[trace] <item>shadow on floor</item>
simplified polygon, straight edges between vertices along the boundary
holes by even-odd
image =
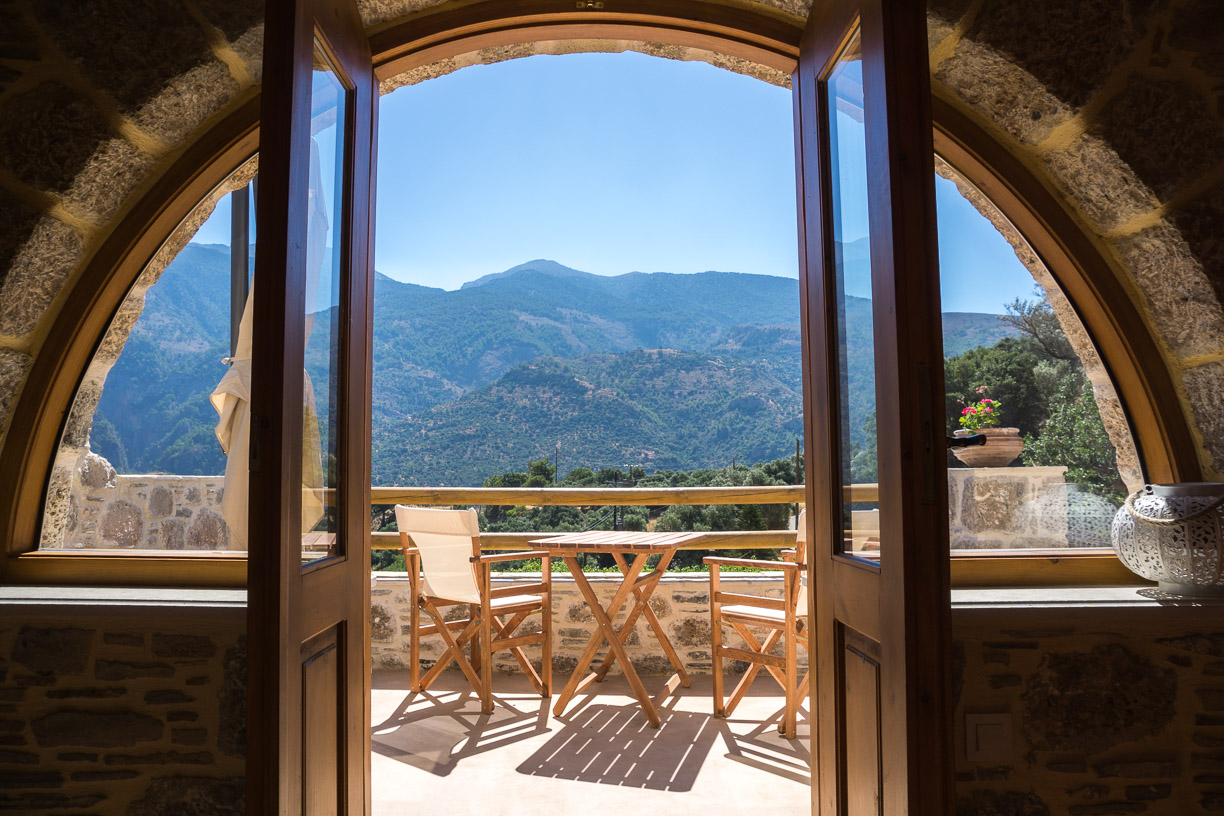
[[[547,701],[535,696],[519,698],[496,695],[493,714],[485,715],[479,712],[479,698],[470,691],[454,691],[409,693],[391,716],[372,728],[371,741],[372,751],[440,776],[447,776],[462,759],[549,732]]]
[[[516,769],[520,774],[673,792],[689,791],[721,729],[716,720],[706,714],[660,709],[661,725],[656,729],[650,727],[637,704],[619,706],[602,704],[589,705],[565,717],[565,726]]]
[[[733,761],[806,785],[811,785],[810,726],[805,708],[800,708],[797,739],[787,740],[779,734],[777,726],[785,710],[783,706],[767,721],[754,723],[755,727],[746,733],[736,726],[747,721],[729,719],[723,731],[724,742],[727,749],[725,757]]]

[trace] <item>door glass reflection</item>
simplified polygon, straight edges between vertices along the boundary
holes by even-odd
[[[343,320],[342,284],[346,271],[343,259],[346,124],[350,95],[322,44],[316,39],[311,100],[311,134],[307,218],[305,336],[302,461],[302,558],[304,563],[341,553],[339,516],[341,460],[343,456],[340,402],[343,377],[341,339]]]
[[[841,53],[825,84],[828,117],[830,200],[834,294],[839,406],[838,415],[843,536],[840,551],[872,559],[879,558],[878,466],[876,424],[876,395],[871,276],[871,256],[860,34],[856,31]]]

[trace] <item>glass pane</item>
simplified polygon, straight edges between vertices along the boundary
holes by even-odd
[[[948,459],[950,540],[952,550],[1054,549],[1109,548],[1111,523],[1126,494],[1143,484],[1138,454],[1116,392],[1100,358],[1067,297],[1021,235],[981,193],[947,165],[937,160],[936,196],[938,219],[948,435],[987,444],[952,448]]]
[[[302,557],[305,562],[340,553],[340,461],[342,456],[339,399],[343,377],[340,334],[343,324],[340,282],[344,279],[343,244],[346,131],[348,93],[324,48],[316,40],[311,103],[311,129],[305,312],[305,367],[303,411],[302,514]]]
[[[878,559],[879,549],[877,483],[876,395],[871,276],[871,258],[860,36],[856,32],[841,54],[826,83],[828,114],[830,180],[838,362],[840,457],[842,487],[843,552]]]

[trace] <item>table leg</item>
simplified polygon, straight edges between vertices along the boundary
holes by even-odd
[[[637,618],[640,614],[644,614],[651,628],[678,676],[680,684],[687,688],[691,686],[691,680],[681,660],[664,632],[660,622],[649,605],[649,601],[676,551],[672,550],[663,553],[653,572],[657,576],[650,583],[641,587],[635,587],[633,591],[636,602],[621,629],[622,644],[632,631]],[[603,682],[611,666],[613,655],[610,651],[596,671],[596,682]],[[615,553],[614,558],[623,575],[628,569],[628,565],[621,553]]]
[[[559,716],[580,687],[586,686],[595,675],[584,677],[586,671],[604,640],[608,641],[613,653],[621,662],[626,677],[641,707],[652,727],[659,727],[661,720],[652,702],[626,653],[612,622],[633,589],[633,583],[644,566],[648,555],[644,553],[636,557],[617,592],[605,611],[573,556],[565,556],[564,560],[571,571],[579,589],[596,619],[599,629],[591,637],[571,677],[553,709],[554,715]]]

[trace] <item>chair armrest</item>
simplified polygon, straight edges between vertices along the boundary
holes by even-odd
[[[550,551],[541,550],[539,551],[529,551],[491,555],[474,556],[470,559],[472,563],[488,564],[514,560],[521,560],[533,558],[542,558],[551,555]]]
[[[799,565],[792,562],[764,561],[753,559],[718,557],[706,557],[702,560],[706,565],[721,566],[736,566],[766,570],[799,570]]]

